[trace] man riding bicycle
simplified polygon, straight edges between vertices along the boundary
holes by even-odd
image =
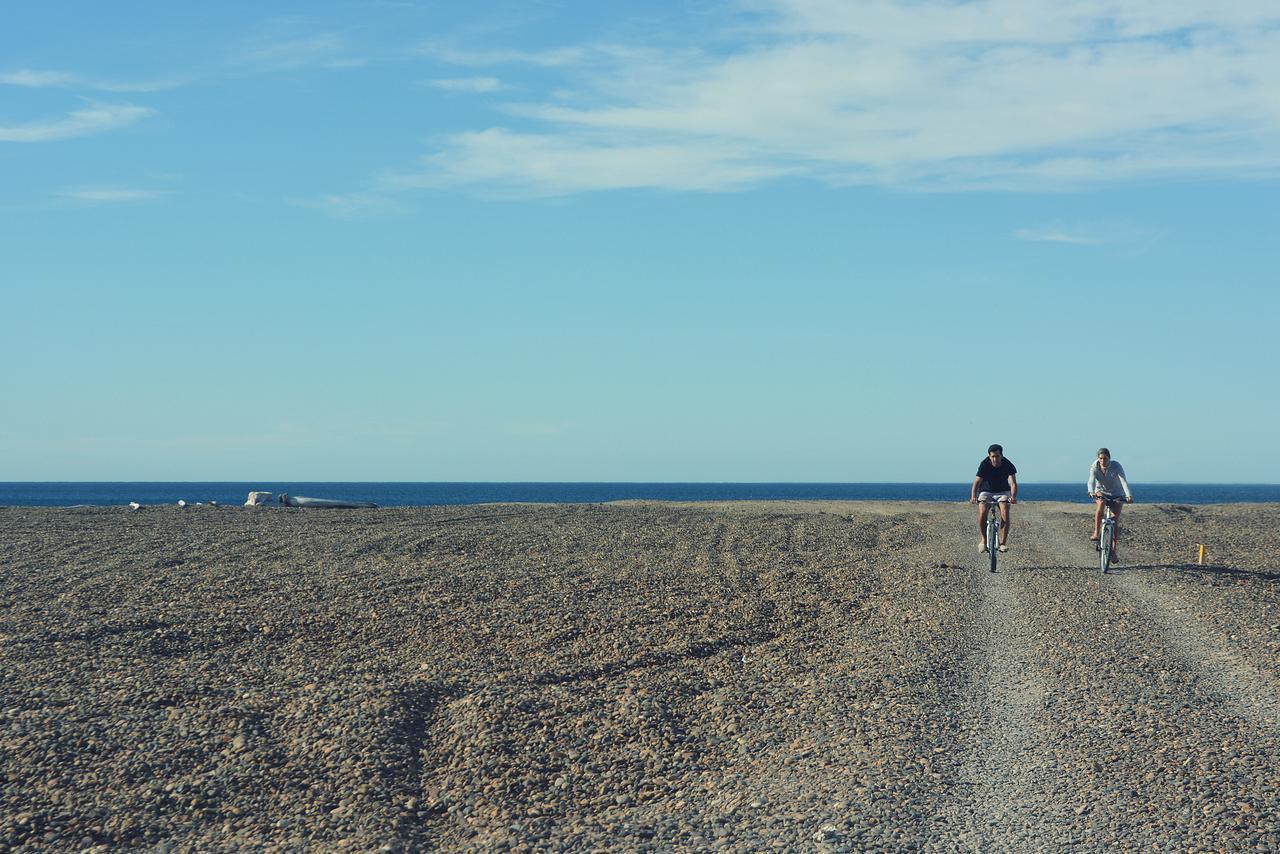
[[[1087,482],[1087,492],[1096,502],[1093,532],[1090,539],[1096,543],[1100,538],[1100,531],[1106,500],[1102,495],[1107,494],[1117,496],[1123,491],[1126,503],[1132,503],[1133,499],[1122,465],[1117,461],[1112,460],[1109,450],[1104,447],[1098,449],[1097,458],[1091,465]],[[1112,500],[1112,512],[1118,521],[1121,505],[1118,500]]]
[[[1017,487],[1016,474],[1017,470],[1011,461],[1004,457],[1002,445],[992,444],[988,449],[988,456],[981,462],[972,485],[970,503],[979,503],[978,524],[982,536],[978,548],[979,553],[987,552],[986,528],[990,506],[989,502],[998,502],[1001,523],[998,547],[999,552],[1006,552],[1008,533],[1010,529],[1010,505],[1016,503]]]

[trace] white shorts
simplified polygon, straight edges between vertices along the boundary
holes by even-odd
[[[1008,502],[1012,496],[1010,491],[995,493],[988,491],[983,491],[978,494],[978,502],[989,501]]]

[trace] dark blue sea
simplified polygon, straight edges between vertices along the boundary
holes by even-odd
[[[267,482],[0,482],[0,506],[123,505],[135,501],[145,505],[216,501],[223,504],[243,504],[252,489],[313,497],[376,502],[384,506],[452,505],[501,502],[592,503],[628,499],[687,501],[808,499],[855,500],[968,501],[969,483],[521,483]],[[1138,502],[1187,504],[1280,502],[1280,485],[1152,483],[1132,485]],[[1019,500],[1087,502],[1082,483],[1022,483]]]

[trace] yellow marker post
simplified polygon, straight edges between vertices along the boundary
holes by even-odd
[[[1198,559],[1197,563],[1200,565],[1204,565],[1204,561],[1206,548],[1204,544],[1198,544]]]

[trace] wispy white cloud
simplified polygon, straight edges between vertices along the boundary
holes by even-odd
[[[436,79],[427,82],[431,86],[448,92],[461,93],[476,93],[480,94],[497,92],[503,88],[503,84],[498,78],[490,77],[468,77],[464,78],[456,78]]]
[[[1077,222],[1055,222],[1016,229],[1012,234],[1017,240],[1080,246],[1121,246],[1138,249],[1145,248],[1158,238],[1157,233],[1148,228],[1141,228],[1127,222],[1101,221],[1081,221]]]
[[[323,68],[348,68],[364,66],[367,62],[366,58],[354,54],[352,49],[341,36],[333,34],[319,34],[298,37],[284,36],[259,36],[244,42],[235,48],[234,60],[237,64],[262,68],[282,69]]]
[[[603,189],[662,187],[675,190],[726,190],[744,187],[796,171],[788,166],[739,153],[672,142],[639,141],[632,143],[595,144],[574,138],[513,132],[498,128],[452,137],[446,151],[424,157],[422,170],[384,177],[383,184],[395,189],[455,187],[482,184],[504,194],[541,196],[560,195]]]
[[[756,25],[735,49],[716,54],[641,47],[589,46],[539,53],[508,51],[473,53],[428,47],[434,58],[470,66],[523,62],[566,71],[544,98],[505,105],[510,124],[448,136],[402,184],[423,186],[463,185],[552,194],[635,187],[710,190],[736,189],[783,175],[801,175],[834,184],[869,183],[924,189],[1066,189],[1118,181],[1280,174],[1280,15],[1259,4],[1220,5],[1206,0],[1057,2],[1053,0],[756,0]]]
[[[65,189],[55,194],[58,198],[79,203],[96,205],[133,203],[156,200],[169,194],[164,190],[118,187],[75,187]]]
[[[74,73],[61,71],[40,71],[26,69],[0,75],[0,84],[30,88],[71,87],[119,93],[160,91],[184,85],[185,80],[176,78],[129,82],[98,80]]]
[[[67,72],[49,71],[21,70],[14,72],[0,74],[0,84],[33,88],[40,88],[73,85],[79,81],[76,75]]]
[[[1274,26],[1280,19],[1275,10],[1261,3],[1243,2],[1229,5],[1207,0],[1131,0],[1121,3],[1110,0],[1077,0],[1055,3],[1044,0],[980,0],[964,3],[930,0],[906,3],[901,0],[768,0],[752,4],[756,9],[776,15],[776,27],[780,31],[806,35],[835,35],[888,39],[904,46],[967,43],[977,46],[994,42],[1018,42],[1054,45],[1062,43],[1164,37],[1183,39],[1194,30],[1241,29]]]
[[[81,110],[74,111],[61,118],[0,127],[0,142],[18,142],[33,143],[54,141],[90,135],[124,127],[155,114],[153,109],[127,104],[93,104]]]
[[[459,48],[435,42],[428,42],[419,46],[415,53],[449,64],[474,67],[488,67],[502,65],[524,65],[547,68],[578,66],[596,56],[611,55],[613,51],[592,46],[574,46],[538,51],[511,49],[490,49],[480,50]]]
[[[1042,226],[1018,229],[1014,232],[1014,236],[1020,240],[1035,242],[1044,242],[1080,245],[1098,245],[1106,242],[1095,235],[1073,231],[1057,226]]]
[[[372,192],[355,192],[342,194],[330,194],[311,199],[294,199],[290,202],[296,206],[315,210],[337,219],[363,219],[410,212],[412,208],[400,199],[386,193]]]

